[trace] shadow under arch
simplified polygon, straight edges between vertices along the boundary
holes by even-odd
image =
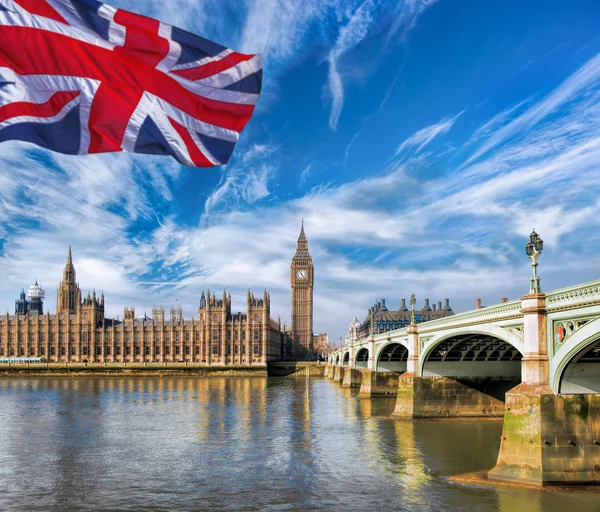
[[[345,352],[343,356],[342,362],[342,366],[345,367],[349,366],[350,356],[349,352]]]
[[[355,368],[368,368],[368,363],[369,353],[368,349],[363,347],[358,350],[356,355],[355,358]]]
[[[571,335],[555,353],[550,364],[550,386],[555,393],[575,394],[588,393],[600,393],[600,318],[590,322]]]
[[[403,372],[407,371],[408,348],[402,344],[397,342],[391,342],[379,348],[376,358],[375,371],[381,371]]]
[[[420,375],[424,377],[445,377],[451,379],[503,401],[505,400],[505,393],[521,382],[521,364],[522,354],[519,348],[504,337],[488,332],[456,332],[440,337],[428,345],[419,361]]]
[[[338,354],[335,359],[335,364],[336,366],[340,364],[339,363],[340,358],[339,354]]]

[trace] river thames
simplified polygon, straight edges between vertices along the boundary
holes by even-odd
[[[356,392],[341,389],[330,381],[317,378],[210,377],[38,377],[0,379],[0,510],[7,511],[266,511],[368,511],[560,511],[597,512],[600,508],[600,489],[581,488],[552,492],[513,488],[477,488],[451,483],[447,476],[490,469],[495,463],[502,429],[502,421],[395,421],[385,417],[394,407],[394,399],[357,399]]]

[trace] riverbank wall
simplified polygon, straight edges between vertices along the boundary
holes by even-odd
[[[323,375],[324,366],[313,362],[270,363],[266,365],[238,366],[208,366],[196,363],[178,363],[171,362],[167,363],[24,363],[0,364],[0,377],[31,376],[91,376],[130,375],[148,376],[152,375],[203,376],[207,377],[214,376],[294,376],[300,373],[304,376],[307,372],[312,376]]]

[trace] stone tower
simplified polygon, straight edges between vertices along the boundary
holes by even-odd
[[[81,292],[76,280],[76,275],[72,260],[71,246],[69,246],[68,258],[67,263],[63,272],[63,281],[60,283],[57,294],[57,314],[76,314],[80,307],[81,303]]]
[[[314,277],[314,268],[308,248],[308,242],[304,230],[303,220],[302,227],[297,243],[297,249],[292,261],[290,269],[291,291],[291,334],[296,344],[304,349],[305,354],[297,354],[302,357],[308,357],[312,355],[313,345],[313,299]]]

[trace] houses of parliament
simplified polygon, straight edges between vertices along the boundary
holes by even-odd
[[[180,362],[203,363],[207,365],[261,365],[275,361],[306,359],[312,355],[313,335],[313,301],[314,269],[303,224],[291,265],[291,326],[289,330],[271,316],[271,299],[267,290],[259,297],[248,291],[246,298],[246,313],[234,313],[231,309],[231,295],[225,292],[219,297],[214,294],[201,292],[197,319],[184,320],[181,306],[170,309],[166,318],[164,307],[153,307],[151,317],[136,317],[134,308],[125,308],[122,320],[105,318],[105,294],[92,292],[83,297],[77,279],[70,246],[61,284],[57,291],[56,314],[43,314],[45,291],[36,283],[15,302],[15,314],[0,317],[0,357],[40,357],[52,362]]]

